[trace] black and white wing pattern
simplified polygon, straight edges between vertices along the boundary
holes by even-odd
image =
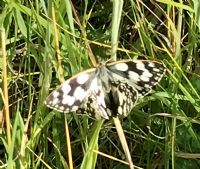
[[[129,60],[123,60],[115,62],[103,64],[95,68],[89,69],[78,74],[72,77],[66,81],[62,84],[49,95],[46,101],[47,106],[62,112],[77,111],[86,112],[90,115],[98,119],[103,118],[108,119],[114,116],[120,116],[125,117],[130,112],[137,100],[139,96],[143,96],[147,94],[151,91],[152,87],[156,85],[162,78],[166,70],[165,66],[162,63],[154,61],[140,60],[133,61]]]
[[[138,91],[138,96],[143,96],[147,95],[156,84],[161,80],[165,73],[166,69],[163,63],[158,62],[154,61],[144,60],[138,60],[134,61],[119,61],[116,63],[110,63],[108,67],[109,70],[117,75],[117,78],[124,80],[130,85]]]
[[[47,98],[45,102],[46,105],[51,108],[63,112],[73,111],[77,111],[80,106],[83,102],[83,101],[89,97],[89,94],[91,94],[90,89],[89,90],[92,80],[94,80],[95,72],[95,68],[93,68],[82,72],[74,76],[73,76],[67,80],[55,89]]]

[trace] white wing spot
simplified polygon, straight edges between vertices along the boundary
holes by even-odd
[[[74,104],[75,100],[75,98],[73,97],[71,97],[68,103],[69,106],[72,106]]]
[[[58,108],[62,111],[65,109],[63,108],[65,107],[61,106]]]
[[[153,68],[154,66],[155,68],[155,64],[151,62],[148,64],[148,66]]]
[[[146,88],[150,88],[151,86],[149,84],[145,84],[144,87]]]
[[[55,104],[56,106],[59,100],[58,98],[54,98],[52,102],[51,101],[52,105],[54,105],[55,107]]]
[[[157,68],[153,68],[153,71],[158,72],[159,72],[161,71]]]
[[[90,88],[90,90],[97,91],[98,89],[98,85],[97,81],[98,83],[97,78],[94,78],[91,83]]]
[[[148,82],[150,80],[149,77],[143,76],[144,75],[140,76],[140,79],[145,82]]]
[[[73,106],[72,109],[72,111],[74,111],[78,109],[80,107],[76,106]]]
[[[68,94],[71,89],[71,87],[68,82],[64,82],[62,86],[62,90],[64,94]]]
[[[142,62],[140,62],[136,64],[136,68],[140,70],[144,70],[142,71],[146,70],[145,67],[145,66]]]
[[[118,108],[118,112],[121,116],[123,112],[123,111],[121,106],[119,106]]]
[[[145,70],[142,74],[142,76],[151,77],[154,75],[147,70]]]
[[[74,97],[78,100],[82,101],[87,94],[87,93],[84,89],[79,86],[79,87],[76,88],[73,95],[74,95]]]
[[[89,79],[89,75],[87,74],[81,74],[83,75],[79,75],[77,78],[77,82],[80,84],[83,84]]]
[[[131,80],[132,82],[132,80],[139,81],[140,81],[140,77],[139,74],[132,71],[129,71],[128,73],[129,77]]]
[[[120,95],[119,100],[119,104],[120,106],[123,105],[124,99],[126,99],[125,92],[125,91],[121,92],[118,92],[119,97]]]
[[[125,63],[118,63],[120,64],[116,64],[115,67],[117,70],[123,71],[127,71],[128,69],[128,65]]]
[[[72,96],[67,95],[63,95],[62,105],[63,103],[65,105],[66,104],[70,106],[72,106],[74,104],[75,100],[76,99]]]
[[[160,73],[155,74],[159,77],[161,77],[163,75]]]
[[[55,91],[52,93],[52,94],[54,98],[57,98],[59,96],[59,92]]]

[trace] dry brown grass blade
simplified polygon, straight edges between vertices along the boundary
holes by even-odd
[[[53,27],[55,38],[56,49],[57,53],[58,63],[58,75],[60,82],[64,82],[62,67],[61,60],[62,60],[61,53],[59,47],[59,41],[57,28],[55,12],[54,7],[53,5],[52,10],[52,15]],[[65,115],[65,127],[66,139],[68,154],[69,169],[73,169],[73,165],[72,152],[71,146],[70,137],[68,126],[67,119]]]
[[[127,142],[122,128],[120,121],[118,117],[113,117],[114,123],[116,127],[117,132],[121,143],[127,159],[130,167],[130,169],[134,169],[134,167],[131,156]]]
[[[87,39],[87,35],[85,31],[82,27],[80,20],[77,14],[72,2],[70,0],[70,2],[74,16],[78,25],[79,25],[79,27],[82,33],[83,39]],[[88,54],[92,63],[93,66],[96,66],[97,64],[96,58],[95,57],[90,46],[89,41],[86,40],[85,43],[87,48]]]
[[[11,135],[10,120],[9,109],[8,92],[7,73],[7,62],[6,45],[5,35],[5,31],[2,27],[1,32],[1,45],[3,60],[3,87],[4,103],[4,118],[6,122],[6,129],[7,139],[8,147],[11,143]]]
[[[5,29],[3,28],[0,30],[1,34],[1,45],[3,60],[3,87],[4,103],[4,117],[6,124],[6,131],[8,147],[12,146],[11,145],[11,137],[10,118],[9,109],[8,92],[8,87],[7,78],[8,80],[7,73],[7,59],[6,48],[6,44]],[[12,164],[11,163],[11,168],[13,168]]]

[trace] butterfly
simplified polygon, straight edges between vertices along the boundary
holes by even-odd
[[[71,77],[53,91],[47,98],[45,102],[47,106],[53,109],[63,112],[69,112],[73,111],[86,112],[90,115],[98,119],[100,118],[109,119],[112,117],[119,116],[126,117],[132,109],[137,101],[138,97],[145,96],[151,91],[152,87],[156,85],[162,78],[165,74],[166,68],[164,64],[159,62],[146,60],[121,60],[121,61],[102,63],[97,66],[97,67],[89,69]]]

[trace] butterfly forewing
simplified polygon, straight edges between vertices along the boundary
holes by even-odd
[[[154,61],[147,61],[143,60],[131,61],[127,60],[129,61],[120,61],[112,63],[107,66],[110,71],[116,74],[112,74],[117,77],[116,78],[121,79],[121,81],[125,81],[134,88],[138,91],[138,96],[143,96],[147,94],[151,91],[152,87],[154,86],[160,81],[164,74],[166,70],[164,65],[162,63]]]
[[[76,111],[81,105],[84,99],[88,96],[89,90],[88,90],[95,75],[95,69],[89,69],[89,70],[82,72],[72,77],[66,81],[62,84],[50,94],[47,98],[45,102],[48,107],[55,109],[62,112],[72,111]]]

